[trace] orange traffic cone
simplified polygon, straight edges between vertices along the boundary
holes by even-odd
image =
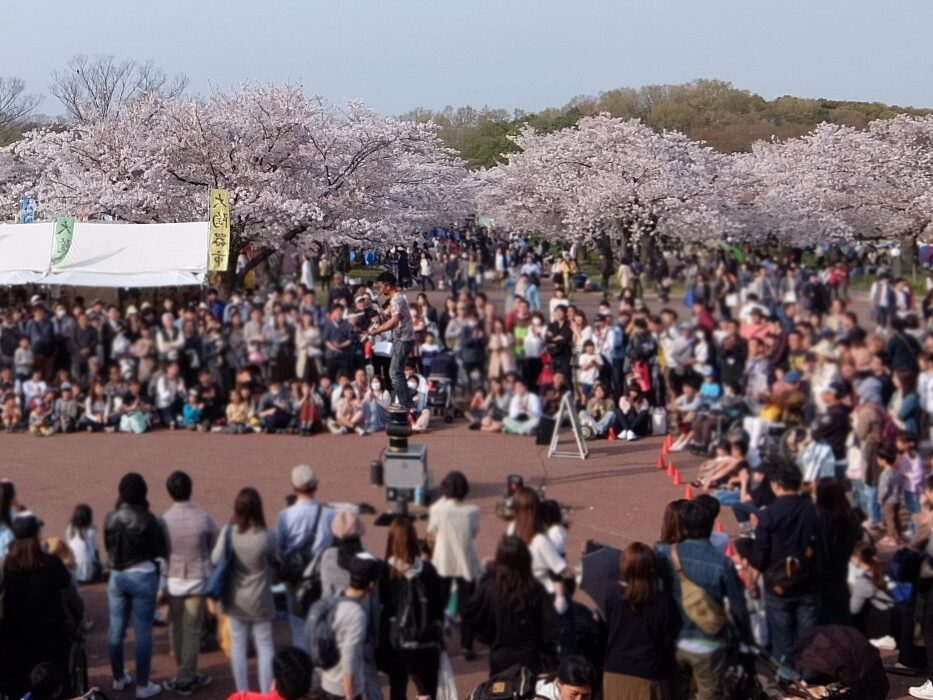
[[[692,488],[689,483],[685,488],[684,499],[689,500],[693,500],[694,494]]]
[[[674,462],[670,461],[667,464],[667,474],[668,476],[673,478],[676,470],[675,469]]]
[[[735,556],[736,552],[733,544],[731,540],[730,540],[726,548],[726,556],[731,558]]]
[[[675,469],[674,474],[673,480],[673,484],[676,486],[680,486],[682,484],[682,480],[681,475],[679,471]]]
[[[721,533],[725,532],[724,528],[721,522],[717,520],[716,523],[715,527],[715,531]]]
[[[610,426],[609,429],[607,437],[608,440],[611,441],[617,440],[617,436],[614,427]]]
[[[665,449],[669,451],[673,445],[674,441],[672,433],[668,433],[664,441],[663,445]]]
[[[660,452],[662,456],[666,457],[670,452],[669,448],[667,444],[667,443],[666,439],[662,444]]]
[[[657,461],[657,469],[663,471],[665,468],[665,462],[664,457],[663,455],[659,455]]]

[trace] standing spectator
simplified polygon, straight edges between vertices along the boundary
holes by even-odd
[[[849,601],[850,594],[847,580],[850,559],[855,548],[862,535],[861,525],[848,501],[844,485],[837,478],[820,478],[816,485],[815,503],[825,512],[827,528],[825,534],[828,558],[819,576],[821,624],[850,624]]]
[[[297,555],[308,563],[320,552],[329,546],[332,538],[331,525],[334,515],[333,511],[318,502],[315,498],[318,486],[318,480],[312,468],[307,465],[298,465],[291,471],[291,479],[296,499],[295,503],[279,513],[276,525],[275,536],[278,558],[284,563],[293,555]],[[304,619],[294,614],[289,614],[289,620],[294,645],[300,648],[306,648],[307,642]],[[294,610],[295,596],[294,585],[287,584],[286,591],[290,610]]]
[[[264,690],[259,693],[242,690],[230,695],[228,700],[299,700],[312,697],[311,690],[314,669],[312,662],[307,653],[300,649],[293,647],[285,647],[275,654],[271,662],[270,672],[272,677],[268,690]]]
[[[669,694],[668,679],[673,668],[674,649],[678,620],[670,590],[661,588],[655,553],[646,545],[637,541],[626,548],[621,558],[621,581],[608,589],[604,606],[608,631],[605,657],[603,693],[604,700],[622,700],[640,698],[651,700],[666,698]]]
[[[11,698],[23,697],[29,688],[29,674],[32,668],[41,662],[52,662],[64,669],[67,663],[66,615],[61,596],[71,584],[71,577],[61,560],[43,551],[39,538],[40,523],[33,515],[19,516],[12,524],[13,541],[5,558],[0,573],[3,583],[0,632],[0,688]]]
[[[333,630],[340,657],[339,661],[334,667],[321,670],[321,688],[325,700],[349,700],[366,697],[366,677],[365,644],[368,623],[366,611],[362,601],[368,595],[372,593],[382,571],[381,563],[370,556],[358,555],[350,563],[350,583],[338,600],[332,619]]]
[[[152,646],[152,630],[159,576],[156,559],[168,556],[164,533],[157,519],[149,511],[146,482],[140,474],[131,472],[121,478],[116,510],[109,513],[105,520],[105,542],[110,561],[111,573],[108,586],[108,598],[110,613],[110,625],[108,635],[108,650],[113,677],[113,689],[121,692],[135,681],[124,667],[123,644],[127,626],[132,615],[134,625],[136,665],[136,697],[141,699],[156,696],[161,690],[161,686],[150,681]]]
[[[184,695],[209,684],[213,678],[196,670],[205,608],[204,587],[211,570],[210,555],[217,536],[217,528],[212,518],[206,511],[191,504],[192,480],[184,471],[175,471],[167,478],[166,487],[173,504],[162,516],[168,552],[166,575],[172,633],[172,645],[178,668],[175,677],[164,682],[164,689]]]
[[[456,584],[457,614],[461,613],[465,603],[474,594],[476,582],[482,570],[474,541],[479,529],[479,508],[472,504],[463,503],[469,492],[469,482],[461,471],[452,471],[445,476],[440,485],[442,498],[430,506],[427,536],[432,545],[432,562],[442,578],[444,600],[449,599],[452,589]],[[475,657],[473,646],[473,630],[467,625],[461,622],[460,645],[466,659],[471,662]]]
[[[490,675],[494,675],[519,662],[536,674],[553,667],[558,624],[553,604],[545,589],[532,575],[532,556],[526,544],[518,537],[505,535],[499,542],[492,571],[481,580],[475,594],[466,604],[464,610],[464,623],[474,627],[478,639],[490,645],[489,666]]]
[[[696,700],[717,700],[723,697],[725,676],[730,648],[734,635],[727,622],[717,633],[709,633],[700,628],[686,612],[680,579],[681,575],[703,589],[709,598],[722,609],[728,604],[731,619],[741,639],[750,639],[749,617],[742,584],[731,560],[718,550],[710,541],[715,517],[712,510],[695,501],[682,502],[677,511],[677,529],[683,539],[678,543],[657,545],[664,579],[672,591],[681,613],[682,625],[677,638],[675,654],[675,667],[671,677],[672,693],[675,698],[688,698],[691,681],[697,686]]]
[[[384,634],[380,648],[383,652],[382,666],[388,670],[390,682],[390,700],[405,700],[409,677],[414,681],[418,697],[436,698],[445,601],[442,596],[442,584],[434,565],[420,557],[417,535],[413,523],[406,517],[397,517],[389,527],[386,549],[386,562],[389,568],[389,575],[383,578],[379,596],[382,607],[382,623],[379,628]],[[404,615],[414,615],[410,624],[406,623]]]
[[[904,492],[902,475],[896,470],[897,456],[895,450],[883,445],[877,452],[877,461],[882,470],[878,483],[877,500],[882,510],[884,519],[885,536],[878,543],[888,546],[898,546],[901,542],[902,529],[901,522],[901,512],[904,508]]]
[[[247,487],[240,490],[234,502],[233,518],[222,530],[211,554],[212,563],[217,564],[223,556],[228,535],[233,553],[233,564],[228,599],[221,601],[221,608],[229,619],[232,641],[232,647],[230,655],[235,685],[239,692],[248,690],[247,654],[248,640],[251,632],[258,659],[259,688],[266,694],[272,689],[273,659],[274,648],[272,627],[275,611],[272,589],[273,577],[277,561],[275,541],[272,532],[267,530],[260,495],[255,489]]]
[[[808,497],[800,493],[802,475],[795,463],[779,459],[772,465],[769,481],[777,499],[759,513],[754,542],[748,558],[753,567],[764,575],[766,616],[771,635],[772,653],[778,660],[785,663],[791,661],[793,647],[799,638],[819,623],[820,609],[819,583],[820,575],[828,560],[825,537],[827,526],[825,514]],[[782,579],[781,591],[768,585],[772,574],[781,577],[786,569],[797,573],[792,580]],[[787,562],[790,557],[798,560],[800,566],[788,569]]]
[[[553,320],[547,327],[545,334],[545,349],[551,358],[551,364],[553,372],[561,372],[568,378],[572,378],[571,365],[573,346],[573,332],[570,324],[567,319],[567,306],[559,305],[552,310]]]
[[[329,308],[327,319],[323,327],[321,336],[324,346],[324,357],[327,373],[333,382],[340,372],[348,373],[350,365],[350,358],[352,354],[352,330],[350,325],[343,317],[343,307],[339,305],[334,305]]]

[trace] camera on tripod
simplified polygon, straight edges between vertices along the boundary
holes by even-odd
[[[426,465],[427,455],[427,446],[420,443],[409,444],[408,438],[412,435],[408,410],[389,408],[386,432],[389,439],[389,445],[385,452],[382,462],[375,461],[371,465],[371,481],[373,485],[385,487],[387,500],[395,504],[395,513],[381,515],[376,522],[378,526],[383,518],[391,519],[394,515],[408,515],[408,504],[426,505],[427,501],[428,473]]]

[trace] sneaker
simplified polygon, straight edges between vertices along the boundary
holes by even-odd
[[[142,700],[153,697],[161,693],[162,687],[158,684],[151,681],[144,687],[137,687],[135,695],[137,699]]]
[[[367,435],[367,431],[363,429],[363,428],[359,426],[355,428],[355,432],[360,436],[363,437]]]
[[[869,640],[873,646],[880,650],[893,650],[897,648],[896,640],[891,635],[885,635],[883,637]]]
[[[635,441],[639,438],[638,437],[633,431],[629,430],[630,431],[626,431],[626,440],[629,441]]]
[[[337,423],[335,419],[331,418],[326,421],[326,425],[329,431],[334,434],[341,434],[342,430],[341,426]]]
[[[124,670],[124,676],[120,679],[115,679],[113,682],[113,690],[118,691],[122,691],[126,688],[133,683],[133,679],[131,675]]]
[[[211,676],[201,673],[197,673],[195,679],[192,684],[192,689],[197,689],[205,687],[211,684],[213,680]]]
[[[193,683],[182,685],[176,679],[171,679],[166,681],[162,684],[164,689],[166,690],[182,696],[190,696],[193,691]]]
[[[908,691],[911,697],[924,699],[933,700],[933,682],[928,680],[922,686],[910,687]]]

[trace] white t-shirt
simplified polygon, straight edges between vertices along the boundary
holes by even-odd
[[[529,547],[532,560],[532,573],[535,579],[541,583],[549,594],[554,594],[554,585],[550,575],[558,576],[568,568],[567,562],[559,553],[554,543],[547,535],[539,533],[535,535]],[[512,521],[506,530],[509,535],[514,535],[515,525]]]

